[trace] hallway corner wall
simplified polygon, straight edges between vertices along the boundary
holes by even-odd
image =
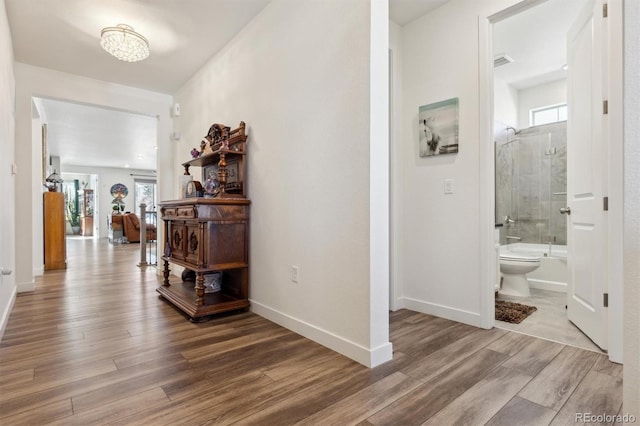
[[[0,267],[13,271],[10,275],[0,274],[0,339],[1,339],[16,295],[15,266],[15,254],[14,250],[15,242],[15,187],[16,175],[12,174],[15,161],[15,79],[13,66],[14,62],[12,41],[6,13],[4,0],[0,0],[0,196],[4,200],[0,205]]]

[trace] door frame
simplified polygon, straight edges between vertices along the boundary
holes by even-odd
[[[605,193],[609,198],[609,209],[605,225],[609,236],[607,243],[607,273],[609,294],[608,325],[607,333],[609,360],[622,363],[623,301],[623,181],[624,172],[623,141],[623,84],[623,43],[622,34],[623,23],[622,2],[618,0],[608,0],[608,43],[605,51],[609,77],[605,90],[608,95],[608,129],[610,142],[607,160],[608,177],[605,186]],[[492,328],[495,323],[494,312],[495,306],[494,297],[497,262],[494,246],[495,206],[495,164],[493,140],[493,62],[492,29],[493,24],[542,3],[548,0],[525,0],[487,17],[478,16],[479,103],[480,179],[480,298],[480,321],[483,328]]]

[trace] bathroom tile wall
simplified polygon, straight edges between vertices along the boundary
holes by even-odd
[[[495,122],[496,162],[496,223],[503,223],[506,215],[516,222],[501,228],[501,244],[516,242],[566,244],[566,217],[559,213],[559,209],[566,205],[566,122],[533,127],[521,130],[516,136],[513,130],[506,130],[506,126]],[[506,236],[518,237],[522,240],[507,240]]]

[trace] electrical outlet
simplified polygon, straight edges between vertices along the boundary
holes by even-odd
[[[298,267],[296,266],[292,266],[291,269],[291,281],[294,283],[298,283]]]

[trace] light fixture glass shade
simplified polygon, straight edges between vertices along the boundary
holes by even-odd
[[[109,53],[120,60],[130,62],[136,62],[146,59],[149,55],[149,50],[148,41],[141,35],[134,31],[132,27],[124,24],[120,24],[115,27],[108,27],[103,29],[101,33],[101,46]]]

